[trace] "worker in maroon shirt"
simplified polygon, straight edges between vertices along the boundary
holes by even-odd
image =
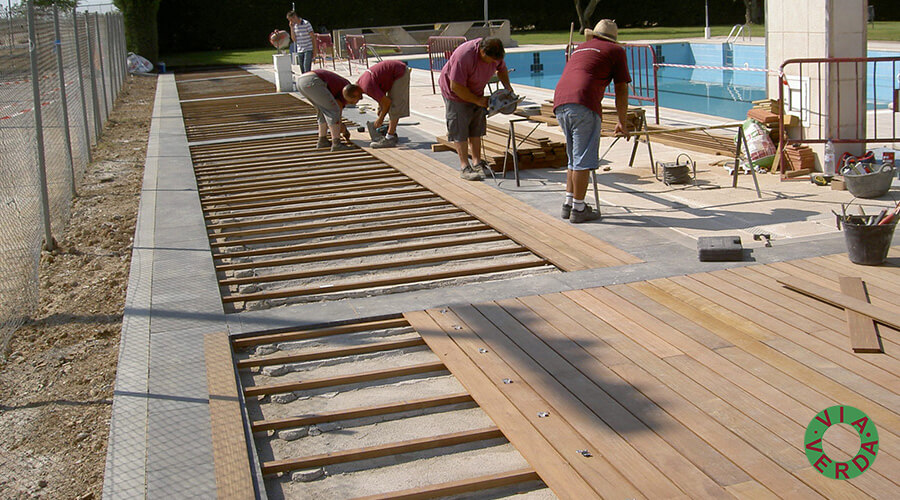
[[[460,163],[461,179],[476,181],[484,178],[483,169],[488,166],[481,156],[482,136],[486,135],[486,109],[489,105],[488,97],[483,95],[484,88],[496,72],[500,81],[507,90],[512,91],[507,68],[504,63],[505,51],[501,39],[489,37],[467,41],[456,48],[442,69],[439,80],[441,91],[445,104],[448,140],[455,143]],[[470,153],[476,165],[468,163]]]
[[[624,49],[617,42],[617,27],[614,21],[606,19],[600,21],[593,30],[585,29],[587,41],[575,48],[564,68],[554,94],[554,112],[565,136],[568,159],[565,201],[560,215],[574,224],[600,219],[600,212],[584,202],[591,171],[599,167],[599,147],[601,132],[602,100],[605,88],[613,81],[617,116],[616,134],[629,138],[629,132],[626,124],[628,100],[628,85],[631,81]]]
[[[317,149],[330,147],[332,152],[352,149],[350,145],[341,142],[340,137],[343,136],[346,141],[350,141],[350,133],[342,121],[342,109],[348,104],[355,104],[362,98],[362,89],[339,75],[330,71],[320,69],[302,74],[297,80],[298,91],[317,109],[318,137]],[[330,142],[326,135],[330,129],[331,135]]]
[[[370,67],[358,78],[357,85],[362,88],[363,92],[378,102],[378,116],[374,121],[366,123],[373,141],[370,147],[375,148],[395,147],[398,143],[397,128],[400,118],[410,116],[409,105],[409,97],[410,71],[405,62],[397,60],[385,60]],[[389,112],[390,118],[387,132],[383,136],[375,130],[382,126],[385,117]]]

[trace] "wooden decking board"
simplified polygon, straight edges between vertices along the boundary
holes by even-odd
[[[900,328],[900,314],[892,310],[895,305],[883,300],[884,306],[876,304],[877,297],[871,295],[872,303],[846,296],[838,290],[834,290],[831,286],[823,286],[799,277],[794,276],[780,279],[780,283],[800,293],[812,295],[816,298],[844,308],[853,310],[871,317],[880,323],[896,328]]]
[[[851,310],[846,310],[847,322],[851,343],[851,349],[855,352],[879,353],[883,351],[879,338],[875,322],[869,317]],[[864,282],[860,277],[841,276],[839,281],[842,293],[860,300],[868,300],[868,296]]]
[[[809,336],[810,332],[802,330],[781,320],[779,316],[790,316],[790,311],[780,309],[776,304],[770,304],[763,299],[730,284],[719,282],[716,289],[703,282],[703,275],[692,277],[676,277],[671,280],[711,300],[724,294],[734,300],[727,299],[722,302],[725,308],[742,316],[743,321],[752,322],[780,335],[786,340],[805,344],[806,348],[840,364],[854,373],[864,373],[866,377],[886,387],[900,387],[900,377],[890,372],[883,370],[875,365],[853,354],[844,346],[839,347]]]
[[[560,294],[551,296],[521,298],[520,300],[545,321],[553,325],[560,334],[549,338],[541,336],[544,341],[560,354],[567,352],[566,359],[583,359],[585,354],[599,361],[591,365],[591,378],[628,411],[659,436],[665,435],[666,441],[719,485],[724,486],[750,480],[747,475],[689,429],[673,418],[638,391],[633,389],[611,370],[608,366],[623,364],[618,358],[627,359],[592,334],[592,327],[601,321],[597,318],[592,322],[588,316],[592,315]],[[585,324],[570,325],[566,318],[571,314],[571,318],[580,318]],[[577,345],[583,352],[573,351],[572,346]],[[667,468],[671,473],[676,470]]]
[[[372,150],[373,155],[381,158],[430,189],[439,192],[451,189],[460,196],[465,196],[479,200],[466,208],[474,210],[473,215],[480,218],[489,215],[496,211],[508,218],[497,222],[509,227],[513,239],[530,237],[522,228],[534,228],[536,223],[540,223],[544,232],[558,241],[557,245],[573,241],[579,241],[589,248],[596,249],[597,253],[589,253],[587,257],[594,258],[582,264],[591,268],[636,263],[640,260],[577,229],[541,214],[525,204],[507,196],[499,196],[495,190],[483,185],[460,180],[457,172],[421,154],[407,151],[400,153],[381,150]],[[411,155],[415,155],[413,164],[407,166]],[[496,210],[496,206],[503,206],[505,210]],[[520,224],[513,224],[509,221],[516,221]]]
[[[837,286],[834,289],[840,292],[840,286],[838,280],[840,276],[860,276],[849,269],[845,270],[832,270],[820,260],[804,259],[805,260],[791,261],[791,265],[810,272]],[[897,304],[890,299],[896,294],[896,290],[882,288],[877,281],[867,281],[870,299],[873,305],[888,309],[895,308]],[[830,285],[828,288],[833,289]]]
[[[484,409],[522,455],[540,475],[542,480],[558,495],[565,498],[590,498],[598,494],[573,467],[533,426],[529,418],[524,415],[508,401],[490,379],[476,367],[426,312],[414,312],[403,315],[447,366],[453,371],[454,375],[473,397],[480,407]],[[611,483],[609,491],[619,491]]]
[[[679,495],[680,489],[651,462],[652,458],[642,456],[631,440],[641,441],[645,427],[604,392],[563,358],[551,351],[545,344],[535,337],[500,303],[490,303],[478,306],[454,308],[463,320],[477,331],[493,350],[505,359],[516,360],[520,368],[518,376],[546,398],[555,411],[565,415],[570,424],[579,432],[604,456],[614,457],[618,472],[627,478],[644,494],[651,498]],[[519,345],[516,341],[524,342],[526,346]],[[513,303],[506,303],[507,307],[513,307]]]
[[[739,500],[776,500],[780,498],[775,494],[757,481],[752,480],[746,482],[726,487],[726,491]]]
[[[480,353],[479,349],[491,345],[472,333],[474,326],[469,324],[453,310],[441,311],[429,310],[429,315],[459,347],[469,357],[469,362],[474,364],[523,414],[528,416],[537,430],[550,441],[557,451],[602,495],[641,496],[639,491],[615,468],[603,450],[594,448],[586,437],[571,423],[560,417],[549,401],[541,397],[527,381],[516,376],[515,371],[495,352],[489,348],[487,353]],[[577,453],[578,449],[586,449],[594,455],[588,459]],[[537,417],[540,412],[548,412],[548,416],[543,418]],[[507,378],[513,381],[509,385],[501,382]]]
[[[227,199],[229,196],[241,193],[252,193],[267,192],[287,188],[314,185],[339,185],[366,180],[393,178],[397,176],[394,169],[374,168],[364,173],[351,176],[342,175],[325,178],[296,180],[298,176],[281,177],[277,176],[270,176],[265,180],[253,180],[247,179],[228,186],[201,186],[199,190],[201,196],[206,200],[210,201],[221,198]]]

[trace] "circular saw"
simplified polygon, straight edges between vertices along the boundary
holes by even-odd
[[[488,99],[487,117],[489,117],[498,113],[507,114],[511,114],[515,112],[519,103],[523,101],[525,97],[520,97],[506,89],[499,89],[491,94]]]

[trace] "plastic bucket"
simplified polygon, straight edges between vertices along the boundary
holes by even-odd
[[[894,174],[894,168],[892,167],[881,169],[877,172],[858,175],[852,174],[844,174],[844,180],[847,188],[854,197],[865,198],[877,198],[886,194],[890,189]]]
[[[856,264],[877,266],[884,263],[889,252],[897,223],[871,226],[846,222],[842,224],[850,261]]]

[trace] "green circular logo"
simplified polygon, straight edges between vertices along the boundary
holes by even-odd
[[[842,480],[855,478],[863,473],[875,460],[878,450],[878,433],[874,424],[865,413],[854,407],[841,405],[827,408],[818,413],[810,422],[806,430],[804,441],[806,456],[815,469],[825,477]],[[835,462],[826,455],[822,446],[825,433],[830,426],[839,423],[845,423],[856,429],[859,435],[861,445],[854,458],[847,462]]]

